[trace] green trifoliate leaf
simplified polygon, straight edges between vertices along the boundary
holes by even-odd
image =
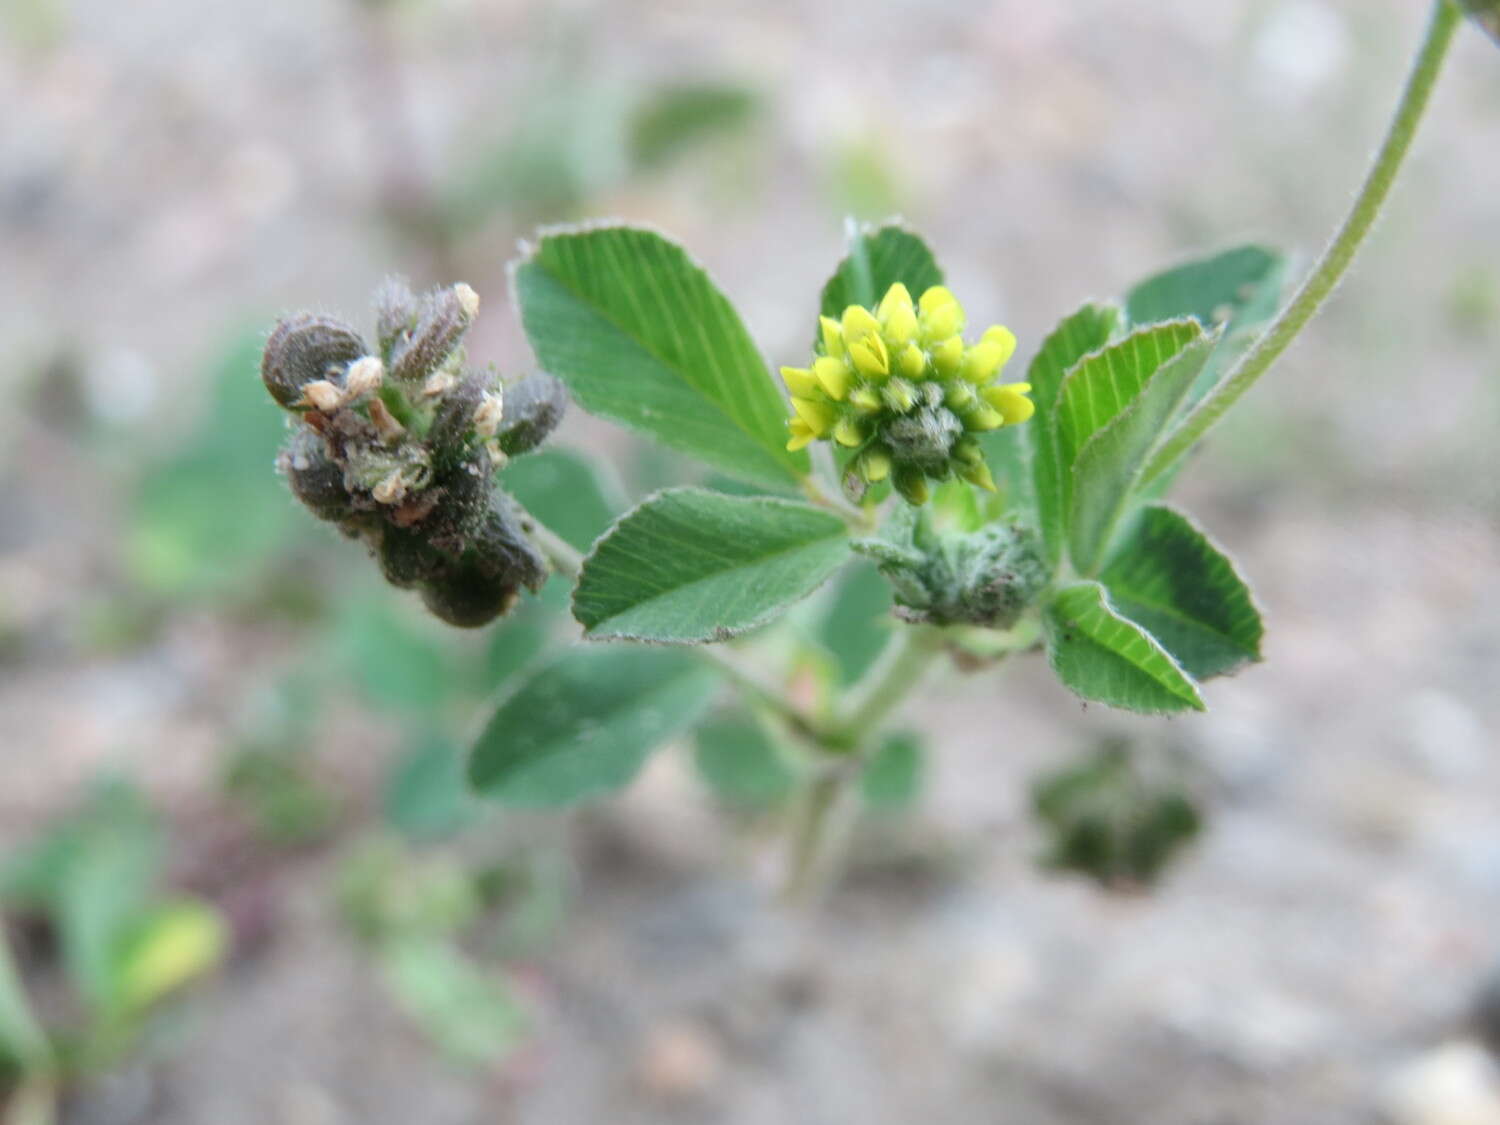
[[[468,768],[470,784],[482,795],[518,806],[559,807],[622,787],[633,779],[650,751],[695,723],[712,701],[719,682],[714,670],[688,653],[660,649],[575,647],[526,678],[499,706],[474,745]]]
[[[1120,327],[1121,315],[1117,307],[1088,304],[1069,316],[1048,336],[1029,366],[1028,377],[1037,413],[1025,431],[1031,444],[1033,484],[1038,518],[1049,564],[1055,568],[1061,559],[1066,538],[1065,473],[1068,466],[1063,463],[1057,449],[1055,419],[1057,404],[1065,374],[1087,355],[1105,347]]]
[[[1187,672],[1200,681],[1233,671],[1246,662],[1259,661],[1263,626],[1251,593],[1231,562],[1184,514],[1162,504],[1147,507],[1101,578],[1117,611],[1149,630]]]
[[[1070,479],[1070,554],[1076,567],[1085,574],[1094,574],[1105,558],[1113,536],[1134,497],[1140,474],[1213,351],[1218,336],[1197,335],[1147,377],[1131,400],[1115,416],[1084,443],[1073,462]]]
[[[1082,698],[1142,713],[1168,713],[1190,709],[1205,710],[1197,685],[1153,636],[1115,610],[1101,584],[1084,581],[1058,590],[1045,609],[1044,619],[1050,663],[1064,685]]]
[[[810,470],[806,454],[785,450],[784,403],[737,312],[708,276],[680,247],[654,232],[624,226],[554,230],[514,266],[514,285],[525,330],[543,368],[564,380],[583,408],[615,420],[736,476],[770,488],[785,489]]]
[[[893,284],[902,283],[913,294],[920,294],[930,287],[942,284],[943,274],[931,251],[920,237],[896,223],[877,227],[858,227],[851,231],[848,253],[824,287],[821,298],[821,314],[836,319],[852,304],[872,309]]]
[[[574,597],[574,614],[594,640],[614,638],[673,643],[699,643],[723,640],[766,623],[821,585],[849,556],[847,532],[842,520],[826,511],[781,499],[736,497],[694,489],[679,489],[656,494],[620,520],[598,543],[585,563]]]
[[[695,760],[699,773],[718,797],[733,805],[765,806],[789,795],[797,778],[763,725],[748,713],[735,712],[711,719],[697,728]]]

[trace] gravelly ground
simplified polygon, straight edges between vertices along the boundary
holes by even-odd
[[[1500,949],[1500,659],[1497,308],[1500,176],[1500,55],[1467,35],[1391,212],[1337,303],[1187,476],[1183,496],[1255,576],[1270,626],[1268,662],[1210,690],[1209,717],[1149,724],[1078,708],[1034,665],[936,689],[918,710],[943,744],[920,812],[859,842],[867,860],[815,918],[788,915],[767,896],[765,844],[734,837],[667,754],[624,799],[571,822],[578,887],[568,925],[521,972],[538,1026],[532,1047],[483,1078],[439,1063],[389,1007],[332,919],[330,858],[307,858],[278,875],[287,909],[270,945],[203,994],[168,1061],[101,1080],[69,1113],[76,1123],[707,1121],[1364,1122],[1383,1110],[1407,1123],[1500,1122],[1500,1083],[1460,1037],[1459,1014]],[[1003,318],[1032,342],[1061,311],[1197,248],[1251,236],[1312,252],[1346,200],[1388,109],[1422,5],[1386,0],[1218,0],[1196,3],[761,5],[442,3],[398,12],[394,68],[351,5],[75,1],[53,46],[27,48],[15,22],[0,59],[0,386],[18,386],[61,348],[79,359],[93,407],[140,448],[192,429],[203,357],[234,324],[303,303],[353,311],[386,269],[463,275],[487,297],[473,352],[518,367],[525,351],[503,297],[503,263],[526,222],[500,218],[438,255],[391,234],[378,209],[511,124],[576,94],[597,126],[617,93],[660,75],[744,75],[768,93],[769,114],[746,176],[700,160],[663,177],[621,182],[596,158],[585,211],[656,222],[698,250],[777,358],[799,351],[804,313],[841,237],[828,155],[851,138],[893,146],[894,201],[940,250],[976,319]],[[24,662],[0,666],[0,839],[13,844],[105,763],[126,763],[168,805],[187,808],[214,783],[224,730],[249,681],[268,679],[297,656],[295,635],[198,610],[175,617],[145,651],[100,656],[74,643],[73,592],[112,581],[129,459],[89,449],[9,411],[0,528],[0,600],[30,645]],[[1035,872],[1024,779],[1103,732],[1122,730],[1193,751],[1213,793],[1212,831],[1156,894],[1121,898]],[[349,747],[382,736],[354,719],[329,751],[358,786],[370,770]]]

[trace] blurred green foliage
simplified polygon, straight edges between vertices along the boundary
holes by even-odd
[[[258,332],[237,336],[212,368],[212,389],[202,423],[183,447],[155,463],[140,481],[131,505],[124,556],[130,576],[149,592],[175,599],[242,597],[246,588],[259,588],[273,560],[295,542],[307,540],[313,529],[294,509],[272,468],[284,434],[283,421],[256,378],[262,341]]]

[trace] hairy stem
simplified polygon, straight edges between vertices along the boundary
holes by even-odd
[[[1338,284],[1383,207],[1399,169],[1409,149],[1457,27],[1463,16],[1452,0],[1435,0],[1423,39],[1388,130],[1350,212],[1306,280],[1286,308],[1195,409],[1186,418],[1148,464],[1142,482],[1148,483],[1165,472],[1183,456],[1274,363],[1320,308]]]

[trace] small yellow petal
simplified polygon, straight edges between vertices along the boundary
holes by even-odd
[[[966,320],[963,308],[945,287],[935,286],[924,292],[920,301],[919,331],[923,339],[930,343],[942,340],[962,332]]]
[[[889,317],[882,317],[884,338],[892,348],[899,349],[908,344],[916,334],[918,323],[915,312],[909,306],[895,309]]]
[[[954,335],[944,340],[933,348],[931,353],[933,366],[941,377],[948,378],[956,374],[961,365],[964,353],[964,345],[961,337]]]
[[[873,413],[883,409],[884,404],[879,392],[874,387],[867,385],[858,386],[850,393],[849,402],[859,410],[868,413]]]
[[[1017,344],[1016,337],[1007,327],[996,325],[987,329],[981,339],[981,343],[998,345],[1001,352],[999,366],[1003,367],[1012,357],[1016,349]]]
[[[824,354],[828,356],[837,356],[843,354],[844,344],[844,337],[842,327],[838,320],[825,316],[820,316],[821,337]]]
[[[1005,418],[999,410],[987,405],[982,405],[968,415],[965,420],[967,428],[974,431],[987,431],[1000,428],[1005,422]]]
[[[862,427],[856,419],[846,416],[838,421],[833,430],[833,438],[838,444],[851,448],[857,447],[865,441],[867,436]]]
[[[792,436],[786,444],[786,449],[791,452],[796,452],[801,450],[807,446],[814,440],[812,434],[809,433]]]
[[[815,393],[818,383],[814,376],[812,371],[808,369],[783,366],[780,370],[784,383],[792,395],[806,397]]]
[[[893,311],[900,309],[914,310],[913,301],[909,291],[903,283],[897,282],[890,286],[880,303],[877,312],[878,317],[883,321],[887,320]]]
[[[849,355],[856,369],[868,378],[880,378],[888,375],[890,370],[888,349],[878,333],[869,333],[850,346]]]
[[[844,312],[842,318],[842,330],[845,343],[850,346],[867,336],[879,334],[880,324],[874,315],[867,309],[861,306],[851,305]]]
[[[944,286],[938,285],[930,287],[924,291],[919,300],[919,305],[922,313],[927,314],[947,306],[957,304],[957,300],[949,289]]]
[[[814,435],[821,437],[830,429],[835,419],[834,411],[828,404],[807,398],[793,397],[790,402],[798,416],[806,423]]]
[[[927,362],[925,353],[914,343],[908,343],[901,351],[897,361],[899,374],[908,379],[919,379],[925,370]]]
[[[962,478],[979,487],[992,493],[997,491],[996,485],[988,465],[981,460],[977,465],[967,466],[959,470],[959,474]]]
[[[887,478],[892,470],[892,461],[890,456],[883,448],[872,448],[863,454],[860,463],[860,473],[868,483],[877,483]]]
[[[914,337],[917,326],[917,316],[909,293],[904,285],[899,282],[891,286],[882,300],[877,312],[885,340],[894,349],[901,349]]]
[[[961,368],[961,374],[964,379],[976,385],[983,385],[992,381],[1002,362],[1002,349],[998,342],[983,341],[965,351]]]
[[[848,393],[851,377],[848,367],[841,358],[823,357],[815,360],[812,372],[818,385],[835,401],[842,401]]]
[[[1031,418],[1035,411],[1035,404],[1017,388],[1028,386],[1024,384],[1010,384],[992,388],[993,394],[986,394],[985,397],[995,409],[999,411],[1007,425],[1016,425],[1024,422]]]

